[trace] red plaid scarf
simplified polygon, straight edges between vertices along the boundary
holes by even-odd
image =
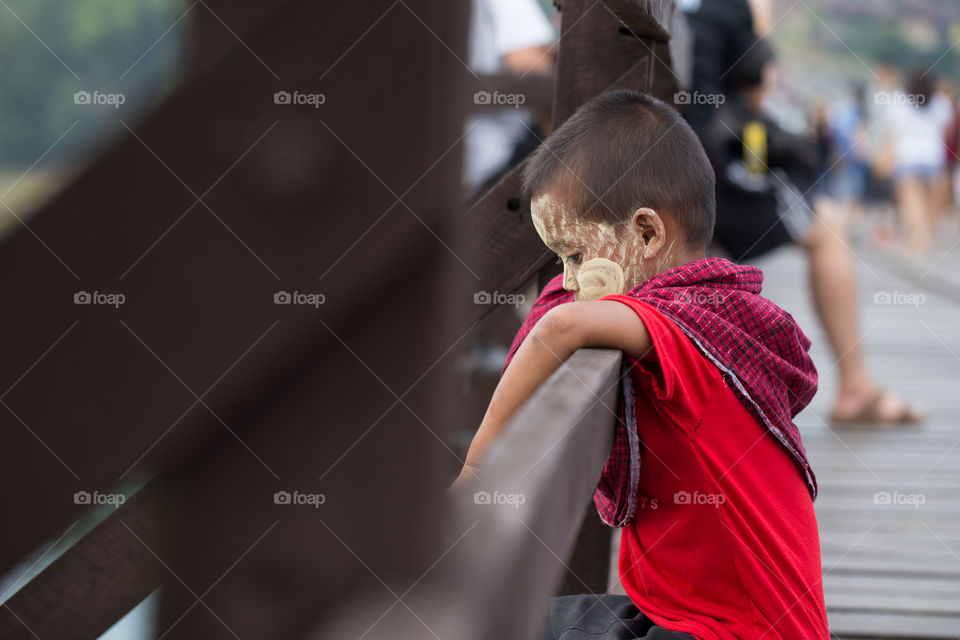
[[[708,258],[679,266],[649,279],[626,294],[650,305],[674,323],[722,373],[750,413],[763,424],[791,456],[805,478],[812,497],[816,497],[817,485],[793,417],[810,402],[817,389],[818,374],[808,352],[810,343],[790,314],[760,295],[764,275],[756,267],[740,266],[721,258]],[[633,391],[628,367],[625,361],[613,448],[603,470],[594,498],[600,516],[609,526],[625,526],[635,514],[640,460],[640,447],[633,408]],[[514,339],[505,367],[537,321],[550,309],[560,304],[573,301],[573,293],[562,289],[562,276],[557,276],[544,288]]]

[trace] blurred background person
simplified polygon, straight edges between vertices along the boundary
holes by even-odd
[[[469,66],[480,77],[508,74],[523,77],[533,74],[552,76],[555,64],[551,49],[557,34],[537,0],[472,0],[469,40]],[[475,98],[475,110],[466,123],[465,149],[463,181],[468,192],[482,193],[500,179],[502,175],[535,148],[545,133],[537,113],[526,107],[513,104],[478,104]],[[523,95],[522,104],[527,106],[530,101]]]
[[[817,154],[817,164],[815,184],[812,196],[827,194],[829,183],[828,175],[835,160],[835,145],[829,121],[829,107],[823,100],[817,100],[813,104],[810,111],[810,132],[815,142]]]
[[[831,195],[847,208],[852,220],[860,220],[869,174],[868,132],[866,105],[866,85],[858,84],[851,89],[850,95],[835,106],[829,120],[834,149],[835,158],[829,177]]]
[[[905,257],[914,261],[924,258],[933,244],[934,224],[940,219],[940,211],[944,205],[944,182],[947,173],[945,140],[947,128],[953,114],[948,100],[941,95],[935,96],[933,76],[923,69],[916,69],[910,76],[904,91],[887,94],[891,105],[885,125],[886,138],[885,142],[890,148],[893,164],[894,193],[906,234]]]
[[[936,99],[943,99],[950,114],[944,133],[944,148],[945,172],[940,183],[938,201],[938,208],[935,212],[937,217],[934,221],[934,233],[938,238],[942,229],[943,216],[947,213],[956,214],[957,194],[956,185],[960,163],[960,106],[957,101],[957,95],[954,84],[947,78],[940,78],[937,82]],[[958,229],[953,228],[953,236]]]
[[[678,0],[677,5],[684,13],[693,35],[693,53],[692,90],[705,96],[714,96],[722,93],[726,73],[749,48],[755,41],[754,23],[750,4],[745,0]],[[701,138],[709,119],[715,110],[715,104],[694,99],[683,106],[682,113],[696,134]]]
[[[809,195],[816,179],[818,154],[814,140],[786,132],[763,112],[764,95],[777,78],[773,50],[765,40],[756,40],[727,74],[725,99],[708,122],[702,140],[717,176],[717,219],[714,240],[738,262],[754,258],[786,244],[794,244],[805,251],[809,265],[809,278],[816,314],[827,335],[840,377],[831,413],[833,426],[858,425],[886,426],[921,423],[925,416],[895,395],[880,388],[868,372],[860,344],[859,295],[852,253],[847,243],[841,206],[823,195],[814,202]]]
[[[900,74],[893,60],[886,56],[880,56],[876,62],[868,86],[869,98],[866,103],[866,121],[868,152],[870,160],[864,197],[866,207],[869,208],[874,226],[873,240],[877,246],[883,248],[893,247],[896,239],[898,214],[894,205],[893,184],[892,180],[894,170],[892,148],[885,142],[885,124],[889,118],[891,102],[879,97],[894,94],[901,85]]]

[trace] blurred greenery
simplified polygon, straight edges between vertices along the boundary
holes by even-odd
[[[781,75],[799,97],[817,97],[828,102],[843,97],[851,85],[871,82],[875,77],[877,63],[888,61],[904,75],[917,68],[928,70],[931,75],[957,81],[960,76],[960,7],[957,0],[806,0],[773,0],[775,23],[769,35],[778,53],[778,59],[785,72]]]
[[[44,156],[37,169],[41,174],[68,165],[121,126],[164,94],[175,82],[182,59],[184,29],[188,28],[189,18],[177,22],[187,7],[179,0],[4,0],[0,5],[0,57],[4,62],[0,71],[0,175],[17,176]],[[79,91],[123,94],[126,100],[119,108],[106,104],[75,104],[73,95]],[[0,194],[7,189],[0,184]]]

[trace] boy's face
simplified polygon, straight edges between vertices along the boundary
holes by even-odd
[[[547,247],[556,252],[562,261],[564,269],[563,284],[564,288],[575,293],[575,300],[589,299],[582,294],[581,289],[584,263],[597,258],[604,258],[618,264],[623,273],[623,291],[614,291],[610,293],[621,293],[631,289],[647,279],[650,266],[644,256],[647,247],[641,228],[630,219],[615,226],[608,223],[585,221],[550,192],[534,196],[531,207],[532,219],[537,232]]]

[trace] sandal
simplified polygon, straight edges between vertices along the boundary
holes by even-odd
[[[925,416],[918,411],[904,404],[899,412],[893,415],[885,415],[882,409],[882,403],[888,397],[885,391],[878,389],[859,411],[851,415],[840,415],[835,412],[831,414],[831,426],[836,429],[858,429],[890,430],[899,427],[919,425],[924,422]]]

